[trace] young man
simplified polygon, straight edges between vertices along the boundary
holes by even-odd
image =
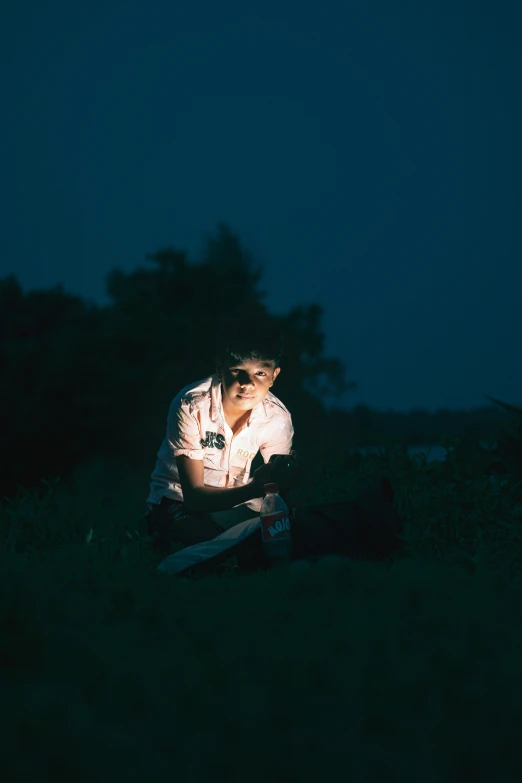
[[[237,524],[259,516],[265,483],[275,480],[283,497],[291,487],[297,473],[295,454],[291,449],[294,432],[290,412],[271,390],[281,370],[282,343],[280,336],[262,334],[255,336],[247,334],[218,341],[216,355],[216,374],[185,386],[172,401],[168,415],[166,435],[158,452],[156,465],[151,477],[150,492],[147,502],[148,533],[152,536],[154,547],[168,554],[172,542],[188,546],[210,540]],[[265,463],[250,476],[251,464],[259,449]],[[269,462],[272,455],[281,455]]]

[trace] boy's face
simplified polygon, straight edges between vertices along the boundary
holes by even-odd
[[[280,368],[274,368],[274,361],[250,360],[236,364],[217,365],[217,373],[221,380],[223,392],[223,404],[225,413],[241,413],[253,408],[264,399],[280,372]]]

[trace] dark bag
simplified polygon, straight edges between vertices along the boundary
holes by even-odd
[[[403,530],[403,521],[393,505],[394,494],[389,480],[382,475],[374,480],[351,501],[319,504],[315,506],[296,509],[291,527],[293,552],[292,559],[311,558],[334,554],[354,558],[383,561],[389,558],[400,549],[401,541],[398,537]],[[268,568],[268,563],[262,551],[261,533],[259,529],[243,545],[242,550],[237,551],[237,559],[240,570],[250,571],[259,568]]]
[[[323,504],[308,508],[297,510],[292,530],[293,550],[293,559],[334,554],[364,559],[379,560],[387,559],[400,548],[401,543],[397,536],[403,531],[403,521],[393,505],[393,491],[389,481],[384,475],[380,477],[351,501]]]

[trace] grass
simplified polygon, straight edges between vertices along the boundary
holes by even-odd
[[[6,778],[13,781],[120,779],[128,781],[187,778],[217,781],[314,781],[339,777],[354,781],[519,781],[522,777],[522,751],[518,734],[522,718],[522,607],[521,596],[522,476],[510,473],[501,478],[483,475],[484,455],[464,442],[454,442],[446,463],[427,463],[423,454],[410,459],[404,449],[389,448],[380,455],[314,463],[314,456],[300,454],[306,474],[294,505],[349,499],[377,472],[386,474],[395,490],[395,505],[405,522],[402,552],[386,563],[326,559],[309,569],[239,575],[232,557],[223,574],[191,579],[162,575],[155,570],[162,557],[152,550],[143,519],[150,475],[132,475],[124,465],[99,458],[79,468],[71,485],[49,480],[44,495],[22,489],[0,513],[0,677],[4,723],[0,744]]]

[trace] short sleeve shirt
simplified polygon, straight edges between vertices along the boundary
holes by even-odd
[[[160,503],[162,496],[182,502],[183,496],[175,457],[183,455],[204,461],[204,483],[209,486],[222,487],[240,486],[249,482],[251,463],[259,450],[266,464],[272,454],[290,454],[294,432],[291,415],[282,402],[271,392],[252,409],[248,422],[234,435],[224,417],[221,382],[216,374],[207,378],[184,387],[172,401],[169,410],[165,437],[157,455],[156,466],[151,476],[150,491],[146,504]],[[258,497],[244,503],[255,511],[260,511],[262,498]]]

